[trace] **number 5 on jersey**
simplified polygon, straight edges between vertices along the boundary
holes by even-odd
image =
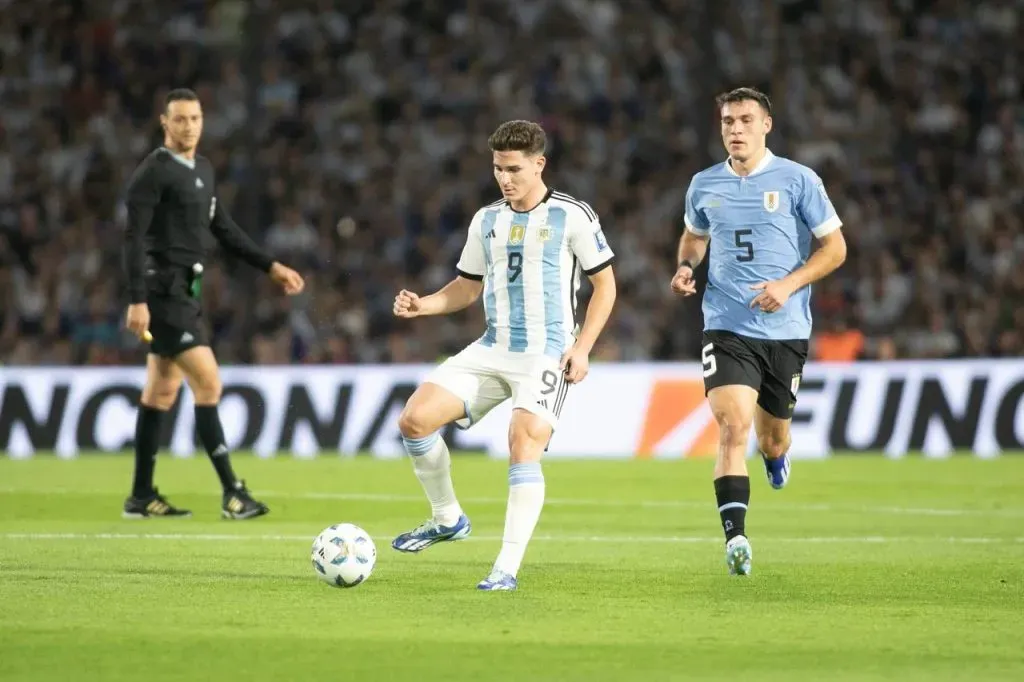
[[[703,377],[706,378],[714,375],[717,370],[717,364],[715,356],[713,354],[713,343],[707,343],[702,349],[701,359],[703,367]]]
[[[736,259],[739,262],[749,262],[754,260],[754,250],[752,242],[743,238],[753,234],[753,230],[748,228],[743,229],[738,229],[734,232],[735,246],[739,249],[743,249],[742,253],[737,254]]]

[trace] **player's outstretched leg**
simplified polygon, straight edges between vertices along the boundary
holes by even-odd
[[[791,462],[788,453],[792,440],[790,431],[791,419],[775,417],[758,405],[755,423],[759,450],[764,464],[768,481],[774,489],[781,489],[788,483],[791,469]]]
[[[128,519],[190,517],[190,510],[176,508],[160,495],[154,484],[155,461],[159,446],[160,433],[164,415],[173,405],[179,392],[182,380],[181,372],[170,360],[151,354],[147,358],[147,378],[138,409],[135,437],[135,460],[131,495],[125,501],[123,508],[123,517]]]
[[[752,549],[746,536],[745,519],[750,497],[750,485],[745,459],[748,440],[758,393],[751,387],[740,385],[727,385],[712,389],[708,395],[712,411],[719,427],[720,436],[714,484],[719,513],[726,540],[726,563],[731,574],[750,575],[752,568]]]
[[[517,575],[525,555],[527,547],[541,515],[545,496],[545,484],[540,461],[544,449],[552,434],[552,428],[546,419],[517,407],[513,412],[509,435],[510,445],[509,491],[502,547],[490,574],[477,585],[478,589],[488,591],[508,591],[518,589]]]
[[[472,526],[458,503],[451,478],[451,462],[449,449],[438,431],[446,424],[463,416],[466,408],[460,399],[445,389],[432,383],[424,383],[410,398],[398,422],[404,445],[412,460],[414,470],[431,505],[432,517],[414,529],[396,536],[391,546],[398,551],[415,553],[439,542],[460,540],[468,537]]]
[[[231,464],[230,457],[218,411],[222,388],[217,365],[211,349],[207,346],[197,346],[186,351],[177,357],[176,361],[184,370],[194,395],[196,428],[199,439],[207,453],[220,481],[223,490],[222,503],[222,517],[226,519],[242,520],[258,517],[269,513],[269,508],[263,503],[253,498],[243,481],[237,479]]]

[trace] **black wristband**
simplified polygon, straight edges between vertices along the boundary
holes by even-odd
[[[692,270],[696,271],[696,265],[685,259],[679,262],[678,268],[684,267],[688,267]]]

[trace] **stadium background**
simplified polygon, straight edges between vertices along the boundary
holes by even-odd
[[[1020,0],[461,0],[63,0],[0,0],[0,496],[0,678],[5,682],[81,681],[292,680],[323,674],[358,679],[573,682],[653,680],[1020,682],[1024,591],[1024,449],[1023,270]],[[389,550],[388,542],[429,511],[396,435],[397,410],[429,364],[480,334],[481,311],[399,325],[389,315],[396,288],[434,289],[450,277],[470,211],[495,197],[485,139],[499,120],[536,117],[551,133],[550,183],[595,205],[619,257],[620,299],[587,381],[571,393],[545,464],[546,505],[514,595],[474,591],[501,541],[508,490],[505,411],[448,438],[458,448],[454,479],[475,528],[470,540],[409,557]],[[819,170],[846,225],[848,263],[815,290],[815,358],[803,380],[793,431],[797,462],[785,491],[771,491],[753,460],[748,527],[756,549],[755,574],[739,583],[725,572],[709,460],[680,457],[714,450],[716,434],[699,385],[700,301],[673,298],[668,287],[690,174],[722,157],[712,96],[740,84],[769,91],[778,113],[769,146]],[[159,488],[194,518],[135,523],[118,518],[132,475],[130,451],[144,350],[122,331],[121,193],[130,171],[160,139],[156,119],[166,87],[195,86],[206,105],[204,152],[218,166],[221,198],[250,233],[310,277],[307,295],[288,301],[244,266],[214,257],[204,291],[227,390],[220,410],[239,471],[273,513],[252,523],[223,521],[215,475],[195,448],[189,391],[178,404],[156,468]],[[356,590],[335,591],[314,578],[309,542],[325,525],[354,521],[371,533],[380,551],[374,575]]]
[[[858,441],[875,449],[921,447],[936,416],[939,452],[1018,443],[1014,426],[1024,370],[1014,362],[1001,365],[994,389],[992,364],[961,364],[958,358],[1018,358],[1024,345],[1021,207],[1024,164],[1016,2],[780,2],[523,0],[285,2],[8,2],[1,3],[0,152],[0,360],[6,366],[1,439],[10,451],[32,450],[33,432],[15,424],[34,411],[36,423],[60,385],[84,381],[121,376],[95,367],[143,365],[144,349],[121,328],[125,301],[121,271],[122,189],[134,166],[161,138],[157,119],[167,87],[193,86],[205,105],[204,152],[218,169],[221,199],[256,240],[309,277],[307,293],[289,300],[244,265],[214,257],[203,290],[217,355],[226,366],[292,365],[291,376],[318,377],[295,365],[329,365],[340,383],[369,381],[366,368],[389,364],[396,401],[425,364],[456,351],[480,333],[481,310],[407,323],[390,316],[396,289],[434,290],[450,279],[472,211],[495,197],[485,138],[499,121],[520,116],[541,121],[550,133],[548,183],[593,203],[618,254],[619,302],[594,357],[594,380],[569,401],[567,420],[595,415],[584,395],[614,377],[646,372],[683,383],[642,385],[625,398],[638,423],[615,450],[644,451],[701,407],[695,372],[701,325],[699,298],[680,300],[668,292],[686,184],[695,171],[722,158],[713,95],[745,83],[770,93],[777,116],[769,147],[817,169],[845,223],[850,256],[842,269],[815,288],[813,358],[838,363],[925,360],[927,365],[880,365],[879,388],[906,380],[916,385],[870,419],[884,427],[887,414],[906,423],[902,446],[869,435]],[[52,447],[69,428],[83,448],[81,414],[38,429]],[[833,430],[842,387],[835,386],[819,430]],[[131,399],[114,406],[99,423],[130,421]],[[246,426],[225,404],[227,429],[238,446]],[[677,452],[714,437],[694,424]],[[647,401],[658,392],[675,413],[651,416]],[[829,374],[827,365],[812,365],[808,375],[859,377],[860,369]],[[124,444],[116,432],[100,441],[101,450]],[[68,365],[80,368],[35,373],[34,367]],[[939,385],[946,400],[927,400]]]

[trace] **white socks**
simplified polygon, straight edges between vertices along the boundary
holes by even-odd
[[[527,545],[539,520],[544,502],[545,484],[540,462],[510,464],[509,473],[509,492],[502,548],[493,567],[515,577],[524,558]]]
[[[443,526],[452,526],[456,524],[463,512],[456,498],[450,473],[451,465],[449,450],[443,438],[437,432],[419,439],[402,438],[406,451],[411,455],[414,469],[431,505],[434,521]]]
[[[502,547],[493,568],[515,576],[521,566],[526,550],[540,517],[545,498],[545,484],[540,462],[510,464],[509,471],[509,491]],[[451,463],[448,447],[438,432],[419,439],[402,438],[405,448],[411,456],[415,472],[430,502],[434,521],[440,525],[449,527],[456,524],[463,512],[456,498],[450,473]]]

